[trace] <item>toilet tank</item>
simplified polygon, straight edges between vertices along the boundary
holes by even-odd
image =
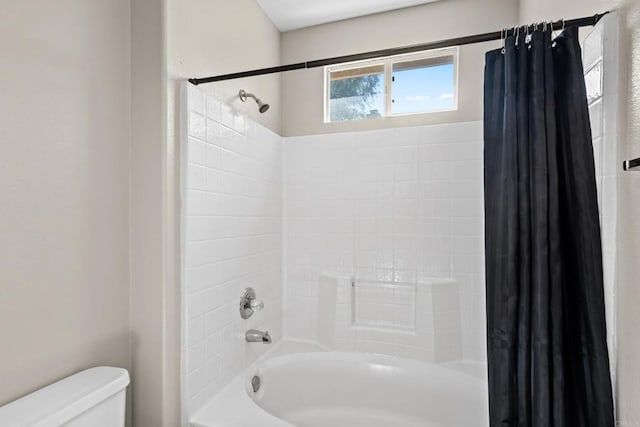
[[[110,367],[96,367],[78,373],[45,387],[4,406],[0,407],[0,427],[55,427],[59,426],[80,427],[123,427],[125,422],[125,406],[126,388],[129,383],[129,375],[126,369]]]

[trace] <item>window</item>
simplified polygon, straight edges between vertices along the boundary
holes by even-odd
[[[453,110],[457,109],[457,48],[430,51],[418,54],[395,56],[379,60],[365,61],[326,67],[325,72],[326,79],[325,114],[325,122],[334,122]]]
[[[330,72],[330,94],[329,99],[330,121],[336,121],[353,120],[372,117],[379,117],[383,115],[385,110],[384,95],[385,84],[384,83],[385,69],[384,65],[373,65]]]

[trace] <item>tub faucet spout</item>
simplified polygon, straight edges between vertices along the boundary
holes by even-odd
[[[245,332],[245,337],[247,342],[261,342],[265,344],[270,344],[272,341],[270,335],[268,331],[263,332],[255,329],[251,329]]]

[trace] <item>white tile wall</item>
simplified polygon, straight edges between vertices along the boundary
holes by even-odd
[[[282,138],[238,114],[229,107],[204,94],[193,86],[184,87],[184,110],[188,111],[183,135],[184,181],[183,190],[184,278],[183,282],[184,326],[183,364],[184,414],[189,416],[269,347],[261,344],[244,342],[244,332],[251,327],[270,331],[275,343],[282,335]],[[259,298],[265,301],[265,308],[246,321],[240,318],[237,302],[246,286],[254,287]]]
[[[455,278],[459,286],[460,319],[463,333],[463,358],[481,360],[485,358],[484,305],[482,123],[475,122],[443,125],[290,138],[284,139],[287,170],[285,183],[286,205],[286,335],[315,340],[317,329],[318,285],[321,272],[354,275],[363,283],[398,282],[414,283],[421,277]],[[392,313],[387,310],[384,321],[410,324],[414,319],[404,317],[402,310]],[[399,301],[391,301],[390,306],[401,306]],[[387,352],[394,353],[394,346],[387,346]],[[388,338],[391,345],[396,338]]]
[[[603,260],[605,299],[607,322],[607,332],[612,378],[615,388],[616,356],[617,352],[616,331],[616,282],[617,278],[616,265],[617,192],[618,172],[621,163],[616,158],[619,137],[617,110],[618,95],[617,20],[614,16],[604,17],[583,42],[583,60],[592,133],[600,214]]]

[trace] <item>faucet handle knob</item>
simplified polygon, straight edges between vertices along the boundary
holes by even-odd
[[[240,300],[239,308],[240,314],[243,319],[247,319],[252,316],[255,311],[261,311],[264,307],[264,301],[256,299],[256,293],[253,288],[249,287],[244,290]]]
[[[255,311],[261,311],[264,307],[264,303],[262,300],[254,299],[250,301],[250,308]]]

